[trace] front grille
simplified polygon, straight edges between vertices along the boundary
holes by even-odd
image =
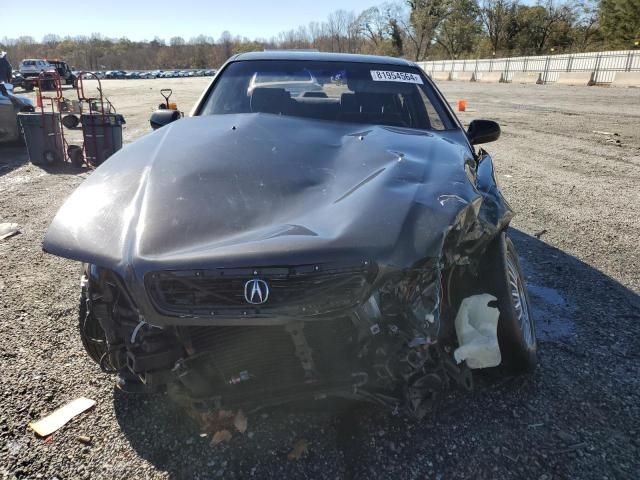
[[[156,308],[164,312],[183,315],[215,315],[229,313],[249,315],[258,314],[317,315],[350,307],[362,301],[376,270],[367,261],[356,266],[314,265],[286,267],[176,271],[164,271],[151,273],[145,277],[147,289]],[[269,288],[268,300],[263,305],[251,305],[245,298],[245,283],[253,279],[265,280]]]

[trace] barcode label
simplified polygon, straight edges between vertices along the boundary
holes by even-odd
[[[374,81],[387,81],[408,83],[419,84],[424,84],[420,76],[416,74],[404,72],[388,71],[384,71],[370,70],[371,76]]]

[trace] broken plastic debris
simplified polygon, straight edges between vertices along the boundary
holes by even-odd
[[[94,406],[96,401],[83,397],[81,397],[56,410],[49,415],[35,422],[29,423],[29,427],[39,436],[44,437],[49,435],[59,429],[76,416]]]
[[[468,366],[473,369],[493,367],[499,365],[501,361],[501,355],[498,343],[497,332],[497,326],[499,315],[499,309],[488,306],[489,302],[497,300],[494,296],[487,294],[482,294],[465,298],[461,303],[455,322],[456,331],[460,347],[454,351],[454,358],[458,364],[466,360]]]
[[[214,434],[212,439],[211,444],[215,446],[223,442],[229,441],[232,437],[232,434],[227,430],[221,430],[219,431],[218,431]]]
[[[303,439],[299,439],[294,445],[291,451],[287,456],[288,460],[299,460],[300,458],[308,453],[308,442]]]
[[[0,240],[3,240],[19,233],[20,233],[19,229],[19,225],[15,223],[0,223]]]
[[[238,432],[243,433],[247,430],[247,418],[242,411],[243,410],[239,410],[236,415],[234,419],[234,425],[238,431]]]

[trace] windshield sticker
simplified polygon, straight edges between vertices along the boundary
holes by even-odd
[[[416,74],[404,72],[370,70],[371,76],[374,81],[387,81],[418,84],[424,84],[420,76]]]

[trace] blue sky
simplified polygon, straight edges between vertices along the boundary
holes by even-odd
[[[167,39],[173,36],[181,36],[187,39],[203,34],[217,39],[225,29],[233,34],[254,38],[269,38],[284,30],[307,24],[311,21],[324,21],[329,13],[338,9],[352,10],[357,13],[369,7],[383,2],[383,0],[304,0],[281,2],[250,0],[172,0],[105,0],[101,2],[90,0],[54,2],[50,0],[29,0],[25,2],[11,0],[3,3],[0,13],[0,38],[5,36],[11,38],[28,35],[39,41],[44,34],[55,33],[61,36],[88,35],[97,32],[107,37],[127,37],[132,40],[152,39],[156,36]]]

